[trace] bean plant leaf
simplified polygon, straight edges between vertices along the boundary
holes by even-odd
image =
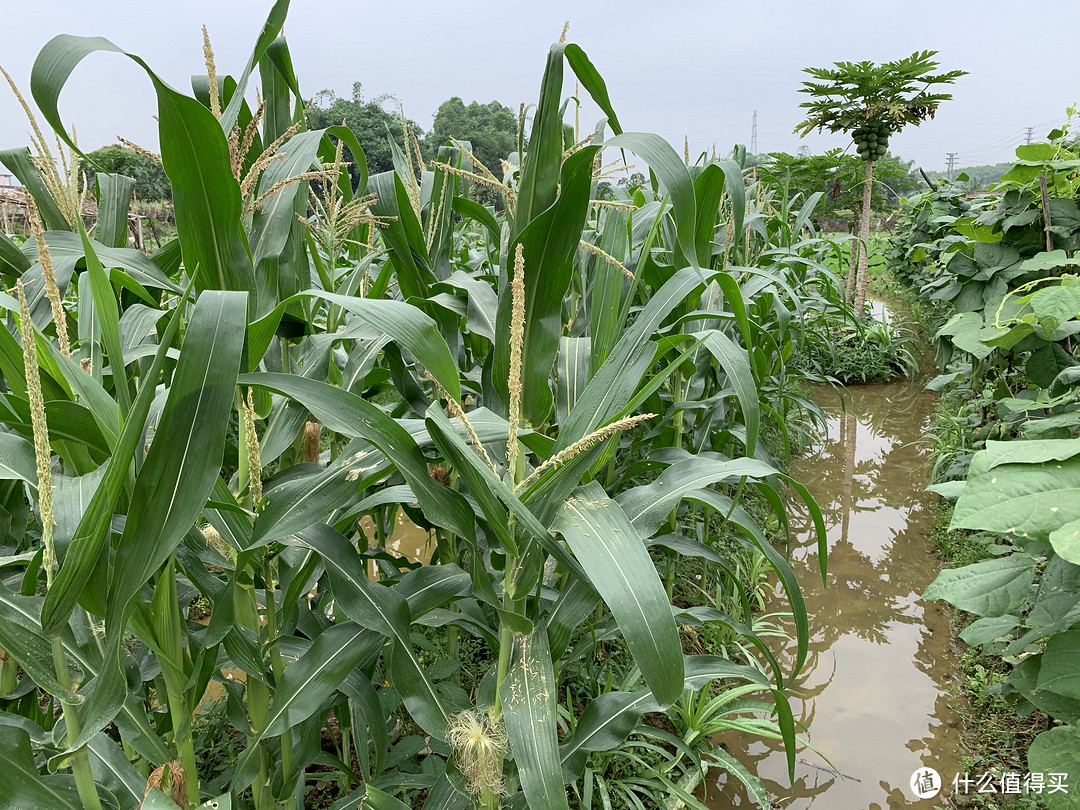
[[[1080,519],[1080,457],[1071,457],[1059,462],[1031,463],[1002,463],[992,467],[993,455],[988,450],[977,453],[972,460],[966,485],[957,502],[951,524],[953,528],[993,531],[1010,535],[1022,542],[1026,539],[1046,541],[1056,529]],[[1056,440],[1044,440],[1039,442],[1015,442],[1015,444],[1045,445]],[[1080,562],[1080,557],[1073,559],[1067,558],[1071,562]],[[1029,450],[1039,451],[1038,447],[1032,446]]]
[[[991,617],[1003,616],[1014,609],[1028,596],[1034,578],[1037,561],[1034,557],[1021,553],[1016,553],[1003,557],[995,558],[959,568],[942,570],[922,595],[925,600],[942,599],[961,609],[978,616]]]
[[[1043,732],[1036,737],[1031,744],[1028,753],[1028,769],[1032,772],[1042,773],[1047,775],[1045,784],[1049,785],[1050,774],[1064,774],[1059,780],[1069,786],[1068,790],[1047,791],[1042,797],[1048,810],[1077,810],[1080,806],[1080,792],[1073,789],[1080,779],[1080,739],[1076,726],[1069,725],[1056,727]]]

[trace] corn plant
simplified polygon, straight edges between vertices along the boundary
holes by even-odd
[[[592,773],[591,758],[623,744],[650,712],[666,712],[690,689],[765,693],[775,719],[750,724],[783,736],[794,766],[794,724],[784,691],[807,656],[808,620],[793,572],[744,506],[745,493],[756,490],[786,526],[781,481],[807,501],[824,544],[820,515],[805,489],[779,472],[762,445],[763,424],[779,421],[769,380],[781,377],[795,335],[783,313],[796,261],[761,270],[729,263],[739,250],[748,259],[742,168],[730,161],[691,168],[658,136],[623,132],[602,79],[580,46],[558,42],[549,53],[531,131],[501,177],[477,165],[467,143],[448,143],[429,164],[410,143],[392,145],[395,170],[367,176],[362,148],[348,129],[304,130],[304,105],[280,29],[289,3],[278,0],[242,72],[220,77],[206,36],[207,71],[188,97],[165,85],[138,56],[158,96],[162,164],[173,188],[178,238],[150,257],[120,246],[130,183],[98,173],[99,219],[92,239],[49,177],[48,160],[16,149],[2,154],[33,195],[42,223],[40,239],[0,243],[2,270],[19,281],[15,295],[0,298],[13,323],[0,331],[5,529],[0,611],[1,761],[26,777],[0,784],[0,800],[17,805],[69,807],[300,807],[316,768],[335,773],[342,801],[382,807],[566,807]],[[682,556],[730,569],[714,534],[764,556],[788,593],[796,620],[798,658],[786,673],[754,627],[714,606],[673,607],[672,583]],[[46,45],[34,67],[30,88],[47,121],[73,148],[56,105],[62,86],[86,54],[120,50],[105,40],[61,35]],[[210,681],[220,682],[239,749],[235,764],[219,776],[202,779],[193,722]],[[560,697],[582,662],[596,661],[607,644],[628,660],[619,688],[585,695],[560,730]],[[562,121],[561,89],[566,64],[605,112],[609,132],[572,144]],[[399,507],[437,539],[431,564],[413,565],[389,552],[385,516]],[[603,151],[634,153],[653,170],[654,188],[621,197],[596,166]],[[743,643],[737,659],[683,653],[679,624],[725,624]],[[502,217],[464,196],[463,184],[481,179],[505,196]],[[252,110],[244,93],[257,69],[264,102]],[[465,650],[478,650],[478,672],[463,672]],[[191,617],[195,602],[208,606],[207,624]],[[758,790],[754,776],[715,756]],[[372,539],[357,521],[377,516]]]

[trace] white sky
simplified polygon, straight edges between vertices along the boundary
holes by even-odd
[[[944,169],[946,152],[957,152],[959,166],[1006,161],[1031,125],[1037,139],[1065,118],[1065,108],[1080,98],[1080,4],[1074,0],[908,0],[904,2],[833,0],[737,2],[592,2],[496,3],[485,0],[451,3],[333,3],[293,0],[285,31],[304,96],[329,88],[348,98],[353,81],[362,81],[367,99],[389,92],[402,100],[408,116],[428,128],[439,103],[452,96],[485,102],[495,99],[511,107],[536,101],[549,44],[557,39],[564,20],[571,20],[569,40],[582,46],[607,81],[612,102],[626,130],[659,132],[681,153],[684,134],[693,153],[750,142],[752,113],[758,110],[758,151],[794,151],[803,144],[815,152],[845,144],[843,136],[811,136],[801,141],[791,133],[800,116],[802,68],[843,61],[890,61],[920,50],[937,50],[942,70],[969,70],[953,87],[954,100],[941,106],[937,119],[893,137],[891,151],[928,169]],[[145,59],[169,84],[189,92],[191,73],[203,72],[200,24],[208,24],[220,73],[238,73],[247,60],[272,0],[0,0],[4,23],[0,40],[0,62],[28,95],[30,68],[43,43],[58,33],[103,36]],[[87,151],[115,141],[116,135],[156,148],[153,94],[145,73],[117,54],[95,54],[80,64],[60,99],[64,121],[77,127],[80,143]],[[27,144],[28,127],[13,96],[0,84],[0,149]],[[593,106],[582,112],[582,127],[590,130],[599,114]]]

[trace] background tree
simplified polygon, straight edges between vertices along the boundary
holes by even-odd
[[[934,116],[940,103],[952,99],[951,94],[929,92],[937,85],[950,84],[967,72],[958,70],[934,75],[936,51],[922,51],[903,59],[877,65],[869,61],[834,63],[834,68],[806,68],[805,72],[817,81],[804,81],[800,91],[813,97],[799,106],[808,110],[808,117],[796,126],[795,132],[803,136],[812,131],[850,132],[865,163],[859,234],[862,245],[868,245],[874,160],[885,156],[889,136],[909,125],[917,125]],[[867,249],[859,251],[857,267],[848,270],[856,273],[855,308],[861,314],[866,295],[868,264]]]
[[[833,217],[842,212],[855,210],[861,199],[864,164],[862,160],[839,149],[832,149],[820,155],[794,155],[778,152],[762,155],[757,167],[760,180],[777,193],[786,194],[788,199],[799,193],[804,199],[817,192],[822,192],[824,196],[814,210],[819,217]],[[876,162],[871,201],[871,211],[881,214],[895,207],[899,197],[919,188],[921,181],[911,175],[911,163],[887,154]]]
[[[387,138],[387,130],[398,144],[404,144],[404,134],[400,112],[386,109],[386,102],[396,100],[392,95],[384,94],[368,101],[364,99],[361,82],[354,82],[351,99],[340,98],[331,90],[323,90],[314,97],[314,103],[308,113],[309,125],[314,130],[344,123],[354,132],[361,147],[364,151],[369,175],[393,170],[392,154]],[[423,129],[414,121],[406,119],[407,124],[416,133],[423,133]],[[354,165],[349,165],[354,184],[358,178]],[[346,149],[346,160],[352,164],[356,163]]]
[[[451,138],[471,143],[473,153],[477,159],[497,175],[501,176],[500,162],[517,149],[517,120],[514,111],[493,100],[485,105],[475,101],[466,106],[460,97],[455,96],[442,103],[435,115],[432,130],[427,140],[432,152]]]
[[[88,189],[95,189],[95,174],[99,168],[107,172],[125,175],[136,180],[135,193],[140,200],[157,202],[172,199],[172,190],[169,181],[160,163],[132,149],[118,145],[108,145],[87,154],[92,162],[84,160],[80,162],[80,173],[87,178]]]

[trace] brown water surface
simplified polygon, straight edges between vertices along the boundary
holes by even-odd
[[[918,382],[853,387],[846,415],[831,388],[820,391],[818,400],[829,412],[829,439],[795,464],[794,475],[808,486],[824,511],[829,541],[827,588],[822,588],[817,550],[807,513],[793,506],[791,560],[805,595],[811,628],[809,653],[791,704],[797,720],[806,726],[811,744],[833,764],[805,746],[798,750],[794,785],[789,785],[783,745],[737,732],[716,739],[765,782],[778,807],[825,810],[881,810],[912,805],[930,808],[943,798],[918,800],[908,784],[915,769],[928,765],[941,773],[947,794],[958,765],[959,730],[949,705],[949,623],[938,604],[923,602],[918,596],[935,577],[939,566],[927,540],[933,521],[927,510],[928,454],[923,439],[934,402]],[[706,803],[717,810],[755,806],[737,781],[725,773],[708,781]],[[793,640],[784,655],[789,669],[796,653]],[[790,621],[785,628],[795,637]],[[779,602],[769,609],[785,609]]]

